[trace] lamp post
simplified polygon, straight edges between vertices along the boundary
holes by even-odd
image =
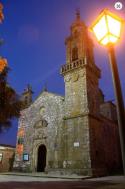
[[[90,26],[91,31],[95,34],[96,37],[98,42],[102,45],[106,46],[108,50],[109,59],[112,75],[113,82],[116,100],[117,113],[119,130],[120,141],[122,158],[124,175],[125,175],[125,113],[124,104],[121,87],[118,70],[116,60],[114,48],[114,44],[119,40],[123,24],[124,20],[111,12],[107,9],[104,9],[93,23],[91,27]]]

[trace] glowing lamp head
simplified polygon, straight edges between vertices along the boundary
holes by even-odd
[[[117,16],[109,11],[107,10],[109,9],[104,9],[94,22],[90,28],[93,33],[94,33],[96,37],[98,42],[101,44],[106,46],[107,45],[116,43],[118,41],[120,37],[122,27],[124,20],[121,18]]]

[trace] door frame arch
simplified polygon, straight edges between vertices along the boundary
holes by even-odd
[[[36,171],[39,172],[45,172],[46,164],[46,163],[47,149],[45,144],[40,144],[37,149],[37,164]],[[44,156],[43,159],[44,160],[42,163],[42,157],[41,160],[41,166],[39,169],[39,164],[40,164],[39,160],[40,162],[39,157],[40,156],[43,155]]]
[[[34,140],[33,147],[32,151],[33,149],[32,157],[32,165],[31,166],[32,172],[37,172],[37,165],[38,151],[40,145],[44,145],[46,148],[46,169],[48,164],[47,156],[48,158],[47,151],[47,145],[45,140],[41,141],[43,140]]]

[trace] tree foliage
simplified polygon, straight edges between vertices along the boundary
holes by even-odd
[[[19,97],[14,89],[8,84],[7,79],[8,73],[10,69],[6,67],[0,75],[0,132],[1,132],[3,128],[9,128],[11,125],[13,117],[14,118],[18,118],[19,116],[22,104],[20,100],[19,101]]]

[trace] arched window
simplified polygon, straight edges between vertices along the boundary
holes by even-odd
[[[72,61],[74,61],[78,59],[78,48],[76,47],[75,46],[72,50]]]

